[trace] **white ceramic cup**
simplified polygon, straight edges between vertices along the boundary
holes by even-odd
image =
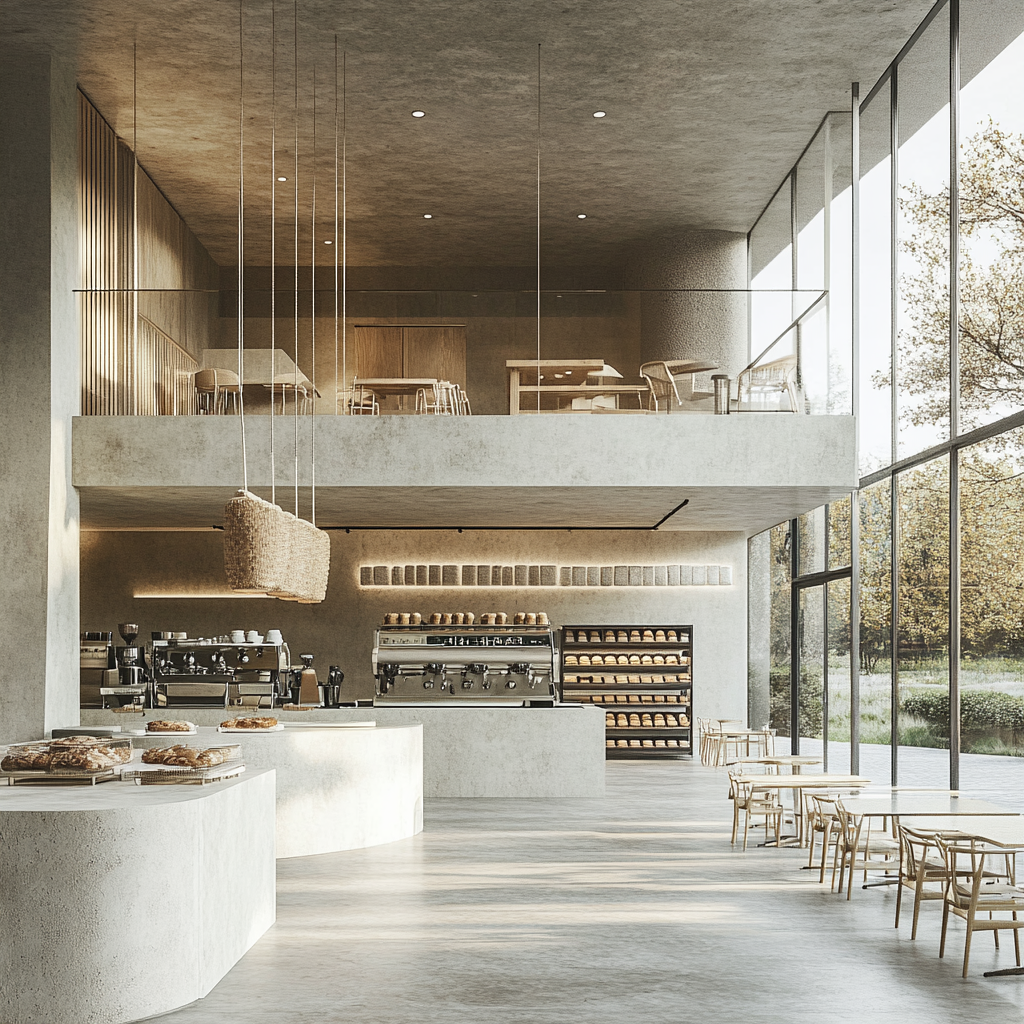
[[[246,634],[246,640],[249,642],[256,642],[259,635],[256,630],[249,630]]]
[[[280,630],[274,629],[269,629],[266,634],[266,638],[269,643],[276,644],[281,643],[283,638]]]
[[[241,630],[233,630],[231,633],[231,641],[238,643],[244,642],[245,638],[245,633]]]

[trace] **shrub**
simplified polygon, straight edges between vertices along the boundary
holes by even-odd
[[[1024,699],[1000,692],[977,690],[965,690],[960,695],[961,727],[965,730],[1001,729],[1024,732]],[[948,692],[920,692],[911,694],[904,698],[900,705],[901,712],[918,717],[930,723],[948,729],[950,709]]]

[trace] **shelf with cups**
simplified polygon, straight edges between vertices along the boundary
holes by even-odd
[[[608,757],[692,757],[692,626],[660,626],[566,625],[561,631],[561,672],[563,701],[595,704],[606,709],[606,753]]]

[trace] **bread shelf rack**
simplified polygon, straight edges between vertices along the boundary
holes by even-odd
[[[606,753],[608,758],[670,758],[693,755],[692,670],[692,625],[585,625],[564,625],[560,638],[562,697],[565,701],[596,704],[617,718],[606,726]],[[673,716],[676,725],[621,725],[620,715],[638,717]]]

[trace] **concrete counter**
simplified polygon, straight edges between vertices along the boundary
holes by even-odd
[[[375,727],[288,725],[285,730],[262,733],[221,733],[211,726],[199,726],[198,736],[133,736],[134,745],[141,748],[182,743],[205,747],[238,742],[247,766],[275,769],[277,776],[276,829],[278,858],[304,856],[369,847],[408,838],[423,830],[423,729],[417,724]],[[181,717],[195,722],[197,715],[182,713]],[[225,717],[222,712],[214,716],[218,725]]]
[[[0,1021],[48,1024],[116,1024],[165,1013],[204,997],[275,921],[274,771],[249,770],[239,778],[203,787],[139,787],[115,782],[94,786],[0,786]]]
[[[563,798],[604,796],[605,786],[605,714],[599,706],[563,705],[549,708],[483,707],[385,707],[311,710],[303,712],[273,711],[274,716],[286,724],[375,721],[379,727],[422,724],[423,795],[428,798],[464,797]],[[155,717],[189,720],[201,726],[216,725],[235,714],[235,709],[181,708],[146,712],[145,721]],[[124,728],[144,726],[141,716],[82,709],[82,725],[120,725]],[[247,745],[244,749],[247,760],[252,748]],[[347,730],[338,730],[328,743]]]

